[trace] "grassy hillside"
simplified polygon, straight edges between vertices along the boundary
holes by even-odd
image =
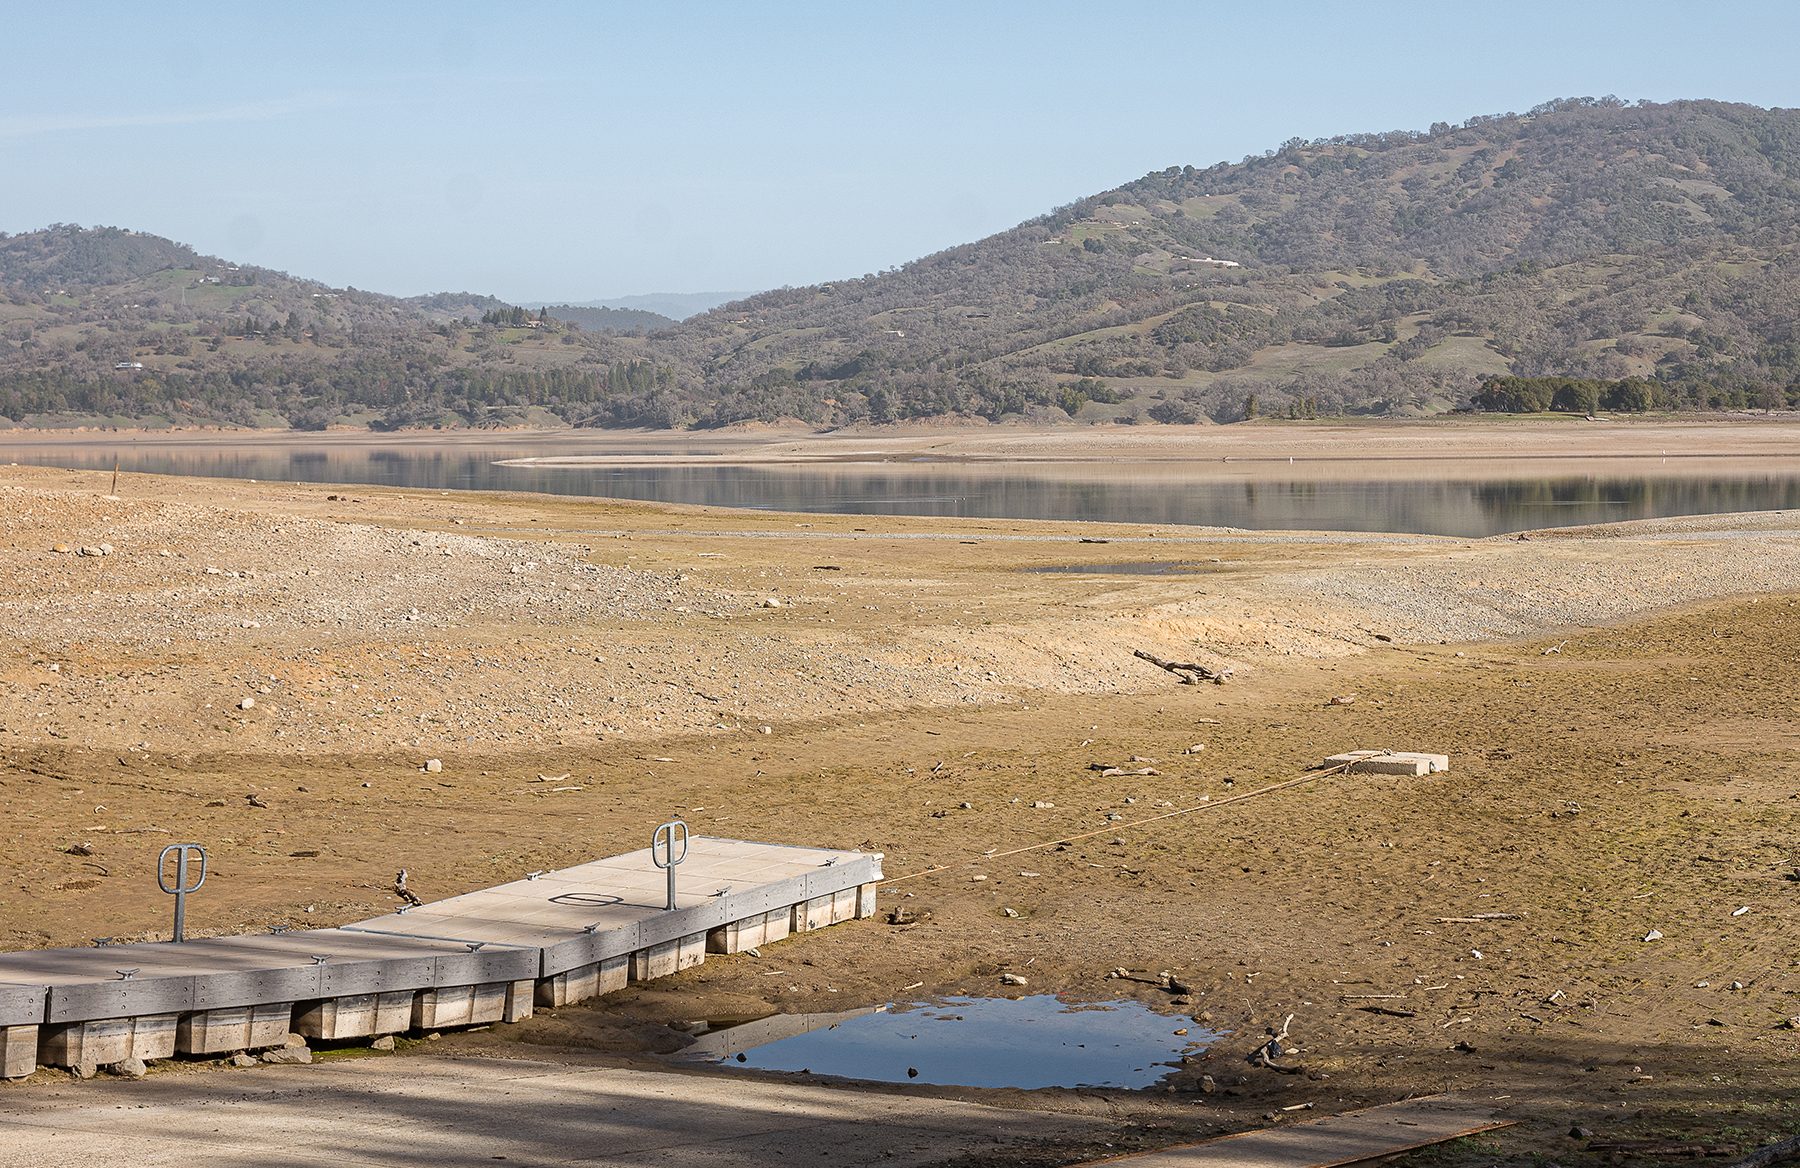
[[[1291,142],[1233,165],[1170,167],[1003,232],[878,274],[760,294],[644,336],[593,334],[551,317],[535,330],[469,325],[500,303],[471,293],[398,300],[222,264],[155,237],[60,227],[0,242],[0,413],[15,419],[71,412],[206,417],[248,424],[494,424],[535,406],[577,425],[706,425],[794,416],[822,426],[934,416],[1128,422],[1235,421],[1253,398],[1262,413],[1417,413],[1554,400],[1554,387],[1483,394],[1483,379],[1560,377],[1644,384],[1592,397],[1665,410],[1787,406],[1800,396],[1800,290],[1794,258],[1800,219],[1800,113],[1705,101],[1650,105],[1576,99],[1432,129]]]

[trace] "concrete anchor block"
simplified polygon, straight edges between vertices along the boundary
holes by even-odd
[[[836,894],[826,894],[799,903],[793,906],[791,932],[800,933],[827,927],[835,922],[833,916]]]
[[[833,892],[832,897],[831,924],[843,923],[856,918],[859,899],[859,886],[854,886]]]
[[[432,1030],[489,1023],[503,1020],[509,983],[500,982],[462,986],[438,987],[419,991],[413,1001],[411,1028],[417,1030]]]
[[[682,970],[702,964],[705,960],[707,935],[703,932],[679,938],[635,952],[631,956],[630,981],[646,981],[671,975]]]
[[[855,914],[857,919],[869,919],[877,915],[877,899],[878,883],[866,883],[857,887],[857,902]]]
[[[294,1011],[292,1003],[264,1003],[254,1005],[224,1008],[182,1015],[177,1027],[176,1050],[188,1054],[209,1054],[282,1045],[290,1031]]]
[[[536,982],[535,978],[506,983],[503,1006],[502,1021],[512,1023],[532,1016]]]
[[[1388,774],[1418,776],[1449,771],[1449,760],[1447,755],[1412,752],[1387,752],[1371,750],[1356,750],[1325,758],[1324,766],[1328,768],[1341,767],[1351,763],[1349,774]]]
[[[415,991],[405,990],[375,994],[351,995],[300,1004],[293,1013],[292,1031],[303,1036],[327,1041],[403,1032],[411,1027]],[[279,1036],[268,1045],[279,1044]]]
[[[135,1058],[146,1060],[172,1057],[175,1053],[179,1014],[165,1014],[46,1025],[39,1028],[39,1061],[54,1066],[105,1065]]]
[[[577,967],[555,975],[537,980],[534,1001],[537,1007],[557,1008],[624,988],[629,978],[630,959],[628,955],[620,955],[591,964]]]
[[[761,913],[716,928],[707,932],[707,952],[717,954],[732,954],[771,943],[788,935],[790,909],[783,909],[775,912]]]
[[[0,1078],[17,1078],[31,1075],[36,1070],[39,1045],[39,1027],[35,1025],[0,1026]]]

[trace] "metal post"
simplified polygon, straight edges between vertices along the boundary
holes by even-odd
[[[653,836],[650,850],[653,864],[667,871],[667,901],[665,911],[676,909],[676,878],[675,867],[684,860],[688,850],[688,827],[682,820],[674,820],[659,826]],[[675,854],[676,830],[679,829],[680,855]],[[662,858],[657,857],[659,845],[662,849]]]
[[[164,848],[159,856],[157,879],[160,890],[176,897],[173,937],[173,942],[182,942],[184,938],[185,900],[188,893],[196,891],[203,885],[207,870],[207,856],[204,848],[194,844],[173,844]],[[174,887],[165,879],[168,857],[173,851],[177,857]],[[189,886],[189,853],[197,854],[199,863],[198,878]]]

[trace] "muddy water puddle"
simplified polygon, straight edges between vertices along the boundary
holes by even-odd
[[[1141,1088],[1153,1085],[1186,1055],[1198,1054],[1218,1035],[1183,1018],[1161,1015],[1134,1001],[1072,1002],[1048,994],[1014,999],[955,997],[828,1014],[790,1014],[706,1030],[678,1057],[723,1065],[901,1083],[998,1088],[1087,1087]]]

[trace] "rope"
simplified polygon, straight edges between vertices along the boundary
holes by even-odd
[[[989,861],[1112,832],[1127,830],[1174,817],[1221,807],[1292,787],[1340,775],[1347,775],[1360,759],[1356,759],[1323,772],[1306,776],[1224,799],[1204,803],[1126,824],[1122,824],[1076,835],[1065,836],[1012,850],[983,853],[976,861]],[[883,883],[893,884],[962,866],[958,863],[951,863],[894,878]],[[1367,758],[1379,757],[1392,751],[1384,751]]]

